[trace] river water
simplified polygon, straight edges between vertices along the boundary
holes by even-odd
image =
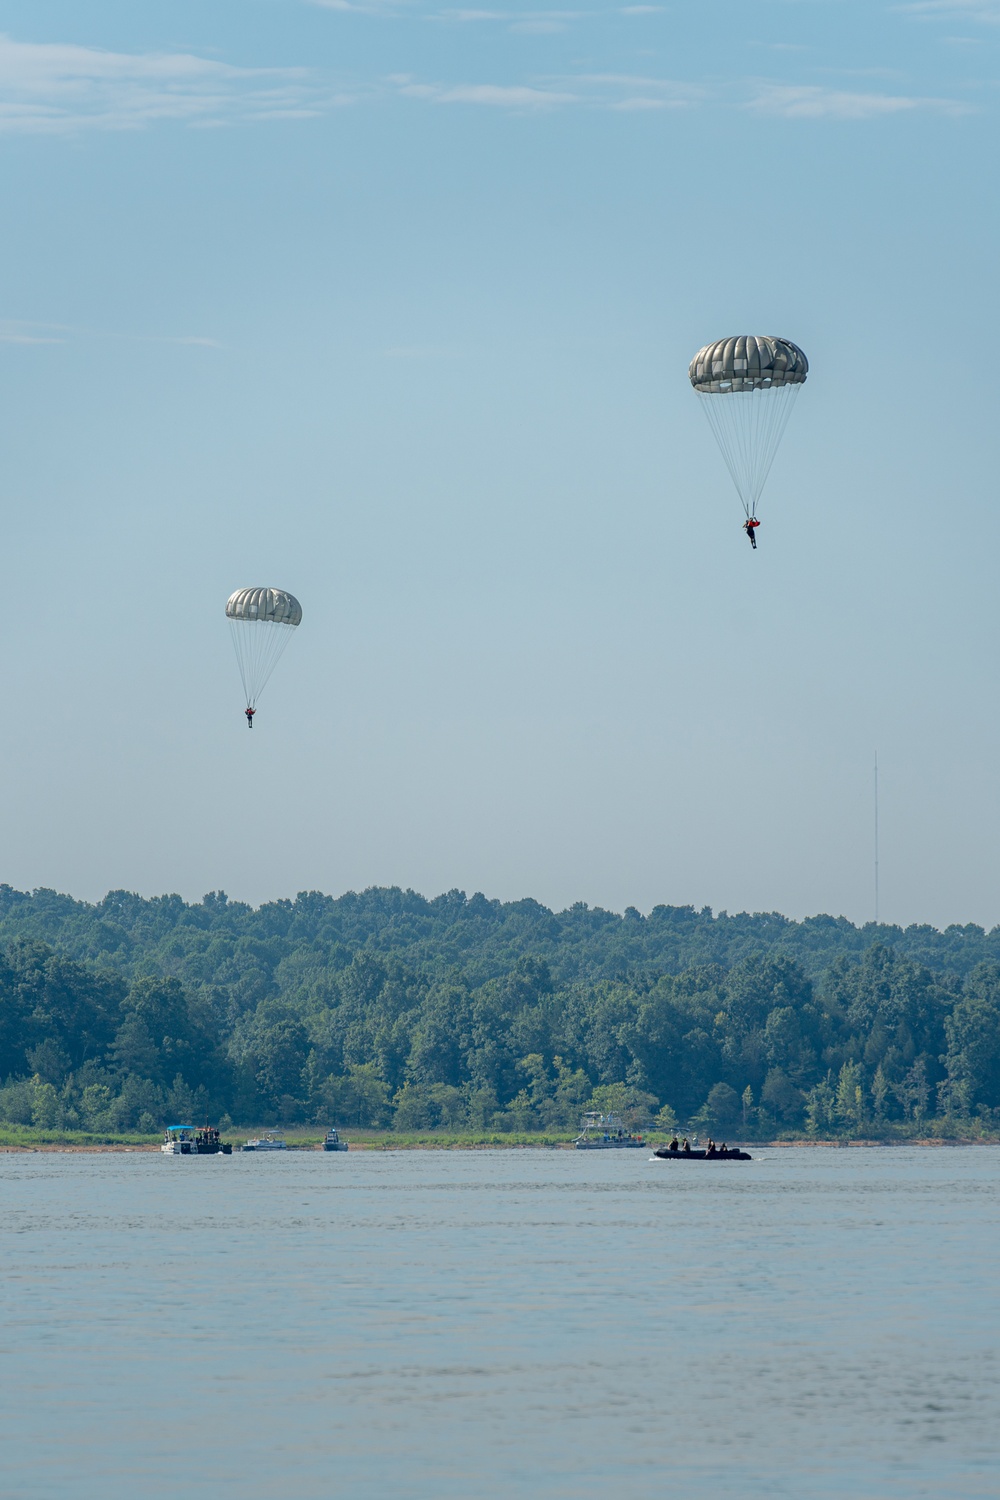
[[[510,1500],[647,1500],[971,1497],[1000,1496],[1000,1148],[806,1149],[760,1150],[750,1165],[650,1162],[645,1152],[498,1151],[301,1153],[192,1160],[151,1154],[13,1154],[0,1157],[3,1307],[0,1353],[0,1448],[5,1500]]]

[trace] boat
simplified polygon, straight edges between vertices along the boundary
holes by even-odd
[[[198,1155],[213,1155],[218,1154],[231,1155],[233,1149],[232,1144],[221,1140],[219,1129],[207,1125],[197,1131],[196,1138],[196,1146]]]
[[[187,1125],[174,1125],[166,1128],[161,1148],[162,1153],[172,1155],[232,1155],[232,1145],[221,1141],[220,1132],[216,1127],[205,1126],[195,1131],[194,1127]]]
[[[276,1137],[268,1131],[261,1137],[248,1140],[241,1149],[245,1152],[282,1151],[287,1149],[285,1141]]]
[[[323,1151],[347,1151],[349,1148],[347,1141],[341,1141],[338,1135],[336,1128],[330,1127],[322,1144]]]
[[[748,1161],[753,1160],[752,1156],[736,1147],[723,1150],[717,1149],[710,1153],[703,1149],[691,1149],[687,1151],[680,1149],[672,1150],[666,1146],[654,1150],[654,1156],[661,1159],[686,1161],[690,1160],[733,1161],[731,1160]]]
[[[595,1111],[584,1114],[581,1133],[574,1142],[575,1148],[582,1150],[644,1148],[646,1144],[641,1133],[634,1133],[625,1129],[619,1116],[611,1113],[606,1114]]]
[[[182,1155],[198,1155],[198,1148],[194,1128],[189,1125],[173,1125],[165,1129],[161,1149],[161,1153],[175,1156]]]

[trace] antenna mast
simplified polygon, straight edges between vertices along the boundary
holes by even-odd
[[[875,906],[874,910],[875,924],[879,924],[879,786],[877,749],[875,753],[874,778],[874,884]]]

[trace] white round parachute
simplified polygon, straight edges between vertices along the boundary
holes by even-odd
[[[689,366],[689,379],[698,395],[749,519],[755,517],[756,508],[799,389],[808,377],[808,361],[802,350],[789,340],[776,337],[745,335],[722,339],[699,350]]]
[[[298,601],[288,592],[278,589],[261,587],[239,589],[227,600],[226,609],[248,709],[252,709],[302,618],[302,610]]]

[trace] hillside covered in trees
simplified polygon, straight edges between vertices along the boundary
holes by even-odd
[[[642,1118],[752,1136],[787,1131],[863,1134],[1000,1129],[1000,929],[865,926],[822,915],[796,923],[776,914],[734,915],[674,906],[620,915],[578,904],[558,914],[531,900],[504,903],[453,891],[432,900],[393,887],[332,898],[315,892],[253,908],[214,892],[195,905],[173,895],[147,900],[119,890],[93,906],[45,889],[26,894],[0,885],[0,1120],[52,1128],[149,1131],[180,1118],[499,1131],[573,1128],[590,1102],[627,1104]]]

